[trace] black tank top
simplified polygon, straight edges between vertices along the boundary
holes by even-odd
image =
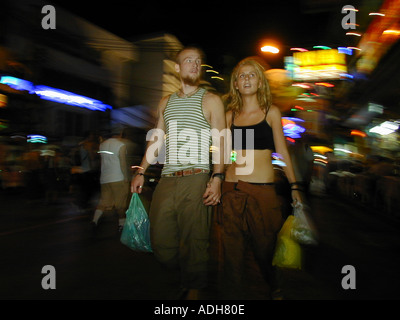
[[[247,126],[234,126],[234,113],[232,113],[232,122],[231,126],[232,140],[232,149],[235,150],[263,150],[267,149],[271,150],[275,150],[272,128],[271,128],[266,120],[266,116],[262,121],[256,124]],[[254,136],[254,146],[252,149],[250,144],[248,147],[246,138],[251,140]]]

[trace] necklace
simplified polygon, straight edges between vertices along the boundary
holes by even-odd
[[[200,88],[199,87],[194,90],[186,94],[182,91],[182,89],[179,90],[179,96],[182,98],[187,98],[195,94]]]

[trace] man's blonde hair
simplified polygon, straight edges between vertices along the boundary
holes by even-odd
[[[194,46],[187,46],[185,47],[184,47],[177,52],[175,56],[175,61],[178,65],[179,64],[181,63],[180,58],[181,53],[187,50],[194,50],[198,52],[200,56],[202,61],[206,60],[205,59],[205,55],[204,52],[200,47]]]

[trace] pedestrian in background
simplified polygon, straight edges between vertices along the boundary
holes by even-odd
[[[120,127],[113,128],[112,137],[107,139],[100,144],[99,152],[101,157],[101,162],[100,185],[101,189],[100,196],[100,200],[94,213],[92,222],[93,227],[97,227],[99,220],[105,211],[110,210],[115,210],[118,215],[118,229],[121,231],[125,222],[125,214],[129,204],[129,194],[128,165],[126,161],[127,157],[127,148],[125,143],[122,138],[124,128]]]
[[[203,57],[202,51],[198,48],[190,47],[180,51],[177,56],[175,68],[181,79],[181,89],[161,100],[158,110],[158,119],[156,128],[166,133],[166,157],[160,180],[154,192],[149,215],[152,247],[156,258],[166,266],[179,269],[181,274],[182,298],[191,299],[196,299],[200,289],[207,287],[207,270],[209,258],[208,250],[211,221],[211,206],[218,204],[220,197],[220,190],[224,166],[222,157],[213,164],[213,174],[210,180],[210,171],[209,152],[211,144],[211,136],[201,132],[209,133],[211,129],[223,130],[225,126],[224,107],[220,97],[200,86],[201,65]],[[132,181],[131,191],[141,193],[144,181],[144,174],[146,170],[153,161],[145,156],[136,175]],[[188,152],[180,152],[190,145],[190,150],[196,151],[189,161],[181,158],[183,153],[185,157]],[[146,154],[154,142],[150,140]],[[219,146],[220,157],[223,153],[223,147]],[[178,155],[177,159],[173,159],[173,154]],[[185,135],[187,139],[180,139]]]
[[[276,106],[272,105],[269,88],[262,64],[255,58],[247,58],[238,63],[231,76],[230,89],[226,102],[227,104],[226,121],[232,135],[232,163],[227,166],[226,178],[222,186],[221,204],[217,208],[215,229],[219,232],[213,244],[218,255],[218,268],[220,272],[218,277],[220,294],[222,299],[269,299],[275,286],[275,280],[272,267],[272,260],[277,234],[283,224],[280,201],[275,191],[274,180],[274,171],[272,163],[272,152],[275,151],[281,155],[286,165],[284,169],[287,178],[291,184],[293,201],[301,201],[301,198],[283,133],[280,110]]]
[[[98,153],[99,147],[99,137],[92,132],[87,132],[83,140],[79,143],[77,147],[72,150],[71,158],[72,162],[71,175],[71,193],[73,194],[75,203],[79,211],[86,212],[93,210],[94,206],[93,201],[94,196],[98,190],[99,180],[99,157]]]

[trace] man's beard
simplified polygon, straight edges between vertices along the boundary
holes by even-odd
[[[195,77],[193,77],[187,76],[181,79],[182,81],[185,85],[194,86],[198,86],[200,82],[200,76],[198,75]]]

